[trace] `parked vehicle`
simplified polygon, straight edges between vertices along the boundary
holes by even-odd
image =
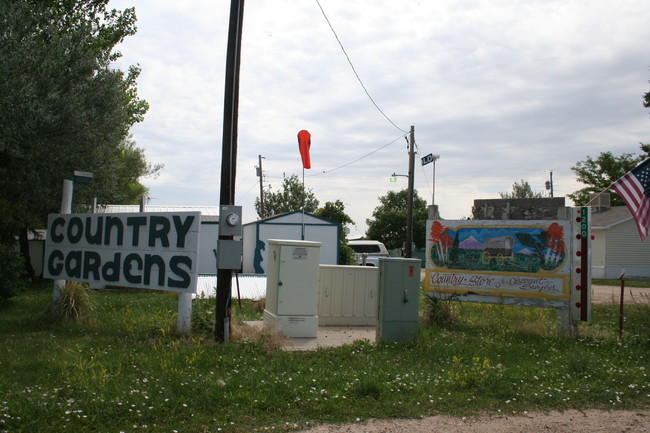
[[[367,266],[378,266],[378,259],[381,257],[390,257],[388,251],[383,243],[375,240],[352,240],[347,243],[355,252],[355,259],[358,265]]]

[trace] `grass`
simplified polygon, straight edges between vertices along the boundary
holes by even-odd
[[[628,306],[624,338],[618,338],[617,305],[594,305],[592,323],[582,325],[580,338],[557,337],[555,312],[548,310],[505,306],[451,303],[454,320],[443,325],[421,326],[417,340],[409,343],[372,345],[364,340],[350,345],[302,353],[280,351],[267,343],[273,336],[262,333],[220,345],[213,343],[210,326],[211,300],[195,300],[194,317],[204,317],[191,336],[175,336],[177,296],[173,293],[133,291],[101,291],[93,293],[96,307],[94,320],[82,323],[48,321],[46,314],[52,293],[50,285],[21,293],[0,310],[0,432],[57,432],[61,431],[234,432],[289,431],[326,422],[362,422],[370,418],[416,417],[439,414],[468,416],[485,413],[514,415],[530,411],[577,409],[634,409],[650,407],[650,306],[640,303]],[[233,318],[235,328],[243,320],[258,318],[260,313],[249,301],[240,309],[234,301]]]

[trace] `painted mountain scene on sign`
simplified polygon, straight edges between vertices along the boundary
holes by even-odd
[[[470,225],[446,226],[440,221],[432,221],[427,241],[427,259],[434,267],[459,270],[517,272],[536,273],[541,271],[554,272],[563,266],[567,257],[567,249],[565,241],[565,231],[563,226],[555,222],[545,225],[518,226],[494,225]]]

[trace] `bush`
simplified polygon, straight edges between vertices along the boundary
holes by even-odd
[[[446,299],[440,299],[429,295],[425,295],[426,303],[425,317],[424,320],[428,326],[442,326],[451,324],[455,322],[454,312],[452,303],[455,299],[453,295]]]
[[[355,252],[350,246],[345,243],[341,243],[339,253],[339,264],[344,265],[357,265],[355,257]]]
[[[57,300],[53,302],[50,311],[51,318],[55,321],[62,320],[68,322],[81,322],[86,323],[92,321],[92,316],[96,308],[96,305],[91,292],[87,284],[74,281],[67,281]]]
[[[23,289],[27,284],[27,278],[23,260],[19,252],[12,249],[5,245],[0,245],[0,302],[4,301],[14,296],[18,290]]]

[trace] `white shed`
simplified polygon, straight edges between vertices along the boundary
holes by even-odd
[[[592,244],[592,278],[603,278],[614,279],[619,277],[624,269],[627,276],[650,276],[650,241],[642,242],[634,220],[627,206],[614,206],[598,212],[593,211],[591,224],[594,237]]]
[[[338,265],[338,248],[340,233],[338,224],[309,213],[298,211],[288,213],[278,215],[243,225],[243,273],[266,274],[267,252],[267,240],[272,239],[304,240],[321,242],[320,255],[320,264]]]

